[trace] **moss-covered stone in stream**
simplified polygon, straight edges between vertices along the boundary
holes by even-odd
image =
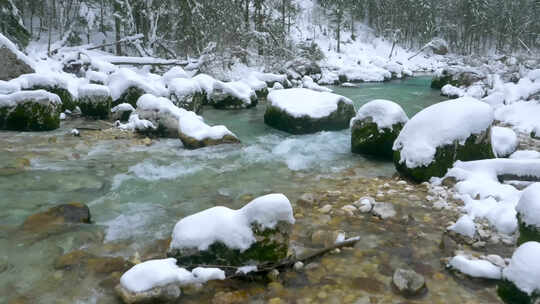
[[[518,217],[519,229],[519,233],[520,233],[519,237],[517,241],[517,246],[519,246],[527,242],[531,241],[540,242],[540,228],[532,226],[533,225],[527,225],[522,221],[520,216],[518,212],[517,219]]]
[[[400,163],[401,156],[400,151],[394,151],[394,163],[396,168],[399,173],[418,182],[428,181],[432,177],[441,177],[445,175],[448,169],[452,167],[456,160],[467,161],[496,158],[494,157],[490,138],[491,128],[481,133],[472,135],[461,145],[457,140],[453,144],[437,147],[433,161],[427,166],[423,166],[412,168],[406,167],[406,162]]]
[[[131,105],[135,108],[137,107],[137,101],[141,96],[145,94],[145,92],[143,89],[133,86],[131,86],[124,91],[118,99],[113,101],[112,106],[113,107],[118,105],[122,103],[127,103]]]
[[[0,129],[6,130],[23,131],[47,131],[57,129],[60,125],[60,107],[52,104],[46,105],[37,102],[27,101],[29,102],[20,103],[13,107],[0,107]]]
[[[206,94],[201,92],[194,92],[181,97],[176,96],[176,94],[171,94],[170,99],[176,106],[187,110],[192,111],[200,115],[203,109],[203,105],[207,102],[206,98]]]
[[[287,257],[289,236],[291,225],[280,221],[275,229],[262,229],[256,224],[252,224],[252,230],[256,240],[247,250],[243,251],[229,248],[222,242],[215,242],[209,246],[207,250],[199,250],[196,248],[172,249],[166,254],[170,257],[177,258],[177,264],[181,266],[188,267],[198,265],[226,265],[231,266],[254,265],[269,262],[277,262]]]
[[[534,293],[530,296],[526,293],[522,291],[513,283],[507,280],[502,279],[498,284],[497,288],[497,292],[499,296],[505,303],[510,304],[534,304],[536,300],[540,300],[540,293]]]
[[[79,106],[83,115],[86,116],[101,119],[106,119],[109,117],[111,108],[112,98],[108,96],[88,96],[79,98]]]
[[[78,104],[71,94],[67,89],[56,86],[52,87],[46,86],[34,86],[27,89],[30,90],[39,90],[41,89],[57,95],[59,96],[62,102],[61,112],[62,111],[68,110],[72,111],[75,109]]]
[[[393,154],[392,146],[395,140],[398,136],[404,125],[403,123],[396,123],[390,128],[379,129],[377,124],[370,118],[362,120],[356,120],[351,128],[351,150],[353,153],[364,154],[385,158],[392,158]]]
[[[346,129],[349,127],[350,120],[356,115],[353,105],[342,101],[340,101],[337,106],[337,110],[333,112],[328,116],[320,118],[314,118],[307,116],[295,117],[280,108],[268,104],[264,117],[264,122],[268,125],[280,130],[293,134],[302,134],[315,133],[321,131],[332,131]]]

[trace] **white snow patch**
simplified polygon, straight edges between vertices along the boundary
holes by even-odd
[[[303,88],[293,88],[295,89],[276,90],[271,92],[268,96],[268,101],[273,106],[277,107],[295,117],[308,116],[312,118],[320,118],[325,117],[336,111],[340,102],[343,102],[347,104],[352,104],[351,100],[345,97],[335,94],[327,92],[318,92]]]
[[[532,226],[537,229],[540,228],[540,183],[534,183],[526,188],[523,192],[518,204],[516,207],[516,210],[520,216],[522,223],[527,226]]]
[[[485,260],[475,259],[462,255],[457,255],[450,260],[449,265],[453,268],[471,277],[480,278],[493,279],[497,280],[501,278],[501,268],[495,265],[490,262]]]
[[[0,95],[0,107],[14,107],[21,103],[24,103],[29,101],[32,102],[39,103],[43,105],[55,104],[58,105],[62,103],[59,97],[55,94],[53,94],[43,90],[36,90],[34,91],[21,91],[7,95]]]
[[[408,121],[408,117],[400,105],[392,101],[379,99],[371,101],[363,105],[358,111],[356,116],[351,121],[350,125],[352,127],[355,121],[364,119],[370,117],[377,125],[379,129],[388,128],[392,129],[392,126],[398,123],[404,123],[404,124]]]
[[[491,138],[492,146],[497,157],[504,157],[509,155],[516,150],[517,146],[518,146],[519,142],[518,138],[516,134],[512,129],[503,127],[492,127],[492,131]]]
[[[459,234],[466,236],[473,239],[476,231],[476,227],[475,224],[473,220],[470,216],[466,215],[462,215],[455,224],[451,225],[448,229],[454,231]]]
[[[540,243],[536,242],[528,242],[523,244],[514,252],[508,267],[503,270],[503,278],[512,282],[522,291],[530,295],[534,292],[540,292],[540,259],[538,258],[540,255]]]

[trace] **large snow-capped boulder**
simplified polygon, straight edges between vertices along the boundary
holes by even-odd
[[[255,265],[267,262],[277,262],[287,257],[289,235],[294,221],[292,207],[288,199],[282,194],[270,194],[255,199],[240,209],[234,210],[220,206],[211,208],[184,218],[175,225],[169,250],[168,256],[176,258],[179,265],[231,265],[236,266]]]
[[[107,86],[109,87],[113,101],[112,107],[123,103],[127,103],[135,107],[138,100],[143,94],[152,94],[158,96],[167,96],[168,91],[163,84],[159,76],[150,74],[146,75],[140,74],[133,70],[126,68],[120,68],[109,76],[107,80]]]
[[[218,109],[237,109],[248,108],[256,106],[258,101],[255,91],[247,84],[241,81],[227,82],[215,81],[213,88],[212,93],[207,96],[209,104]]]
[[[477,82],[482,80],[487,77],[479,70],[468,67],[464,67],[452,66],[437,71],[431,82],[431,87],[435,89],[442,89],[445,85],[450,84],[455,87],[462,87],[460,86],[468,87]]]
[[[534,183],[524,190],[516,208],[520,234],[518,241],[518,245],[529,241],[540,242],[540,183]]]
[[[0,33],[0,58],[2,58],[2,67],[0,70],[0,80],[10,80],[18,77],[23,74],[34,73],[33,65],[31,61],[21,52],[17,48],[12,42]],[[0,16],[2,15],[1,8],[0,4]]]
[[[169,303],[178,299],[181,295],[181,287],[189,285],[201,284],[211,280],[221,280],[225,279],[225,272],[216,268],[196,268],[191,271],[178,267],[176,259],[172,258],[167,259],[151,260],[135,265],[121,276],[120,282],[116,287],[116,291],[119,297],[127,304],[156,303]]]
[[[74,110],[77,105],[76,101],[69,89],[67,81],[60,75],[56,73],[44,74],[35,73],[31,74],[25,74],[11,81],[18,83],[22,90],[44,90],[60,97],[62,104],[62,111],[67,110]]]
[[[168,99],[164,97],[158,97],[151,94],[144,94],[137,100],[137,104],[136,112],[140,120],[146,120],[151,122],[155,129],[151,128],[142,132],[161,137],[176,138],[178,137],[179,123],[180,117],[184,114],[185,110],[178,108]]]
[[[464,97],[459,99],[446,101],[431,106],[419,112],[406,123],[393,145],[395,166],[400,173],[416,181],[426,181],[433,177],[442,177],[457,159],[464,161],[494,158],[491,142],[491,127],[493,120],[493,111],[489,105],[470,97]]]
[[[60,125],[60,115],[62,102],[57,95],[41,90],[35,91],[22,91],[6,95],[0,95],[0,129],[6,130],[29,131],[44,131],[57,129]]]
[[[265,123],[277,129],[294,134],[300,134],[313,133],[325,130],[338,130],[348,128],[350,120],[355,116],[355,111],[351,100],[345,97],[335,94],[327,92],[318,92],[303,88],[293,88],[295,89],[275,90],[268,95],[268,103],[264,118]]]
[[[353,153],[369,154],[374,156],[391,158],[393,155],[392,147],[395,140],[408,120],[408,118],[401,106],[394,102],[386,100],[374,100],[365,104],[358,110],[357,115],[350,121],[351,131],[351,149]]]
[[[340,69],[338,73],[339,75],[339,82],[344,83],[350,82],[354,83],[361,82],[381,82],[392,78],[392,73],[385,69],[377,66],[373,64],[364,64],[360,65],[345,66]]]
[[[516,151],[519,143],[519,140],[516,133],[512,129],[504,127],[500,127],[494,126],[496,127],[492,127],[492,133],[491,138],[492,144],[494,151],[496,157],[503,158],[509,157],[513,153]]]
[[[235,144],[240,143],[240,141],[235,134],[229,131],[224,125],[210,126],[204,122],[203,118],[190,111],[184,111],[179,124],[178,136],[186,148],[190,149],[194,149],[217,145],[224,144]]]
[[[202,111],[203,105],[205,101],[205,95],[198,82],[192,79],[180,78],[175,78],[170,81],[168,85],[170,96],[171,101],[177,106],[184,109],[194,112],[198,114]]]
[[[78,103],[80,108],[83,115],[95,118],[105,119],[109,117],[109,112],[110,114],[112,100],[110,92],[108,87],[102,85],[92,84],[81,85],[78,89]]]
[[[503,271],[503,279],[498,285],[497,293],[505,303],[510,304],[522,303],[525,304],[533,304],[540,300],[540,258],[540,243],[536,242],[528,242],[521,245],[513,254],[509,264]]]
[[[31,38],[30,34],[24,26],[20,13],[13,0],[0,0],[0,32],[4,34],[12,41],[21,48],[25,48]],[[6,57],[1,57],[4,59]],[[4,36],[0,34],[2,37]]]

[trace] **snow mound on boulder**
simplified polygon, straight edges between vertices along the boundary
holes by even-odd
[[[450,260],[449,265],[453,268],[471,277],[480,278],[493,279],[497,280],[501,278],[501,268],[492,264],[491,262],[485,260],[475,259],[462,255],[457,255]]]
[[[516,134],[512,129],[503,127],[493,127],[492,130],[491,139],[494,152],[497,157],[506,157],[513,153],[516,149],[519,143],[518,138]]]
[[[106,86],[94,84],[85,84],[78,87],[78,96],[79,98],[96,96],[100,96],[109,97],[110,95],[110,91],[108,87]]]
[[[351,121],[351,127],[356,120],[361,120],[370,117],[377,125],[379,129],[388,128],[392,129],[392,126],[398,123],[405,123],[408,121],[408,117],[400,105],[392,101],[380,99],[369,102],[365,104],[358,110],[357,114]]]
[[[532,226],[540,228],[540,183],[534,183],[528,187],[524,190],[517,206],[516,205],[516,210],[520,216],[522,223],[528,226]]]
[[[352,105],[352,101],[345,97],[335,94],[327,92],[319,92],[303,88],[293,88],[295,89],[273,90],[268,96],[268,100],[270,104],[286,112],[292,116],[298,118],[303,116],[307,116],[313,118],[321,118],[329,115],[337,110],[339,101]]]
[[[493,121],[493,112],[490,106],[473,98],[467,97],[441,102],[424,109],[409,120],[404,127],[394,144],[394,151],[400,150],[401,157],[399,163],[405,162],[407,167],[412,168],[429,165],[433,161],[437,147],[450,144],[456,140],[463,144],[472,134],[478,134],[484,131],[490,127]],[[452,116],[447,114],[452,112]]]
[[[180,248],[197,248],[200,250],[206,250],[212,244],[218,241],[223,243],[229,248],[243,251],[249,248],[256,240],[250,224],[257,223],[263,227],[272,229],[276,226],[278,222],[283,221],[293,224],[295,220],[293,216],[292,207],[288,199],[282,194],[270,194],[255,199],[240,209],[234,210],[220,206],[211,208],[184,218],[175,225],[172,236],[171,249]]]
[[[58,105],[62,103],[59,97],[55,94],[53,94],[43,90],[36,90],[34,91],[20,91],[12,94],[6,95],[0,95],[0,107],[14,107],[18,104],[30,101],[34,103],[37,103],[45,105],[53,104]]]
[[[513,153],[511,154],[509,158],[512,159],[540,159],[540,152],[532,150],[520,150]]]
[[[119,99],[126,90],[130,87],[136,87],[143,90],[145,93],[149,93],[158,96],[162,96],[166,95],[167,91],[163,84],[159,82],[150,75],[142,75],[130,69],[126,68],[121,68],[109,76],[107,81],[107,85],[110,89],[113,100]]]
[[[509,266],[503,270],[503,278],[513,283],[522,291],[530,295],[534,292],[540,291],[540,258],[540,243],[536,242],[528,242],[521,245],[513,254]]]

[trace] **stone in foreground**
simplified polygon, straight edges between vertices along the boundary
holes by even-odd
[[[283,194],[271,194],[257,198],[238,210],[233,210],[226,207],[214,207],[184,218],[177,223],[174,229],[168,255],[177,259],[177,263],[182,266],[203,265],[227,265],[236,266],[255,265],[267,262],[277,262],[287,257],[289,236],[294,220],[291,203]]]
[[[345,97],[335,94],[327,92],[318,92],[303,88],[293,88],[295,89],[275,90],[268,95],[268,103],[264,118],[264,122],[268,125],[277,129],[294,134],[303,134],[345,129],[349,127],[350,120],[355,116],[355,111],[351,100]]]
[[[520,235],[518,239],[518,245],[531,241],[540,242],[540,183],[534,183],[525,189],[522,194],[518,204],[516,208],[519,226]]]
[[[108,87],[102,85],[92,84],[82,85],[78,90],[79,100],[79,106],[83,115],[86,116],[95,118],[104,119],[108,118],[110,113],[112,100],[110,92]]]
[[[29,131],[47,131],[57,129],[60,125],[60,114],[62,103],[58,96],[39,89],[38,91],[23,91],[14,93],[7,95],[0,95],[0,130]]]
[[[395,140],[398,136],[403,127],[408,120],[407,116],[399,104],[386,100],[373,100],[362,106],[357,113],[356,117],[351,120],[351,149],[353,153],[365,154],[379,157],[392,158],[393,152],[392,147]]]
[[[421,111],[408,121],[394,143],[394,163],[399,173],[418,182],[428,181],[432,177],[442,177],[457,160],[467,161],[494,158],[491,142],[491,127],[493,120],[493,111],[489,105],[470,97],[465,97],[459,99],[442,102],[431,106]]]
[[[419,274],[412,270],[398,269],[394,272],[392,281],[393,285],[399,293],[405,296],[410,296],[410,297],[419,295],[422,293],[427,291],[425,280],[423,276]]]
[[[540,299],[540,258],[540,243],[536,242],[528,242],[523,244],[516,250],[512,256],[509,266],[503,270],[503,279],[498,285],[497,291],[500,298],[507,304],[536,304]]]

